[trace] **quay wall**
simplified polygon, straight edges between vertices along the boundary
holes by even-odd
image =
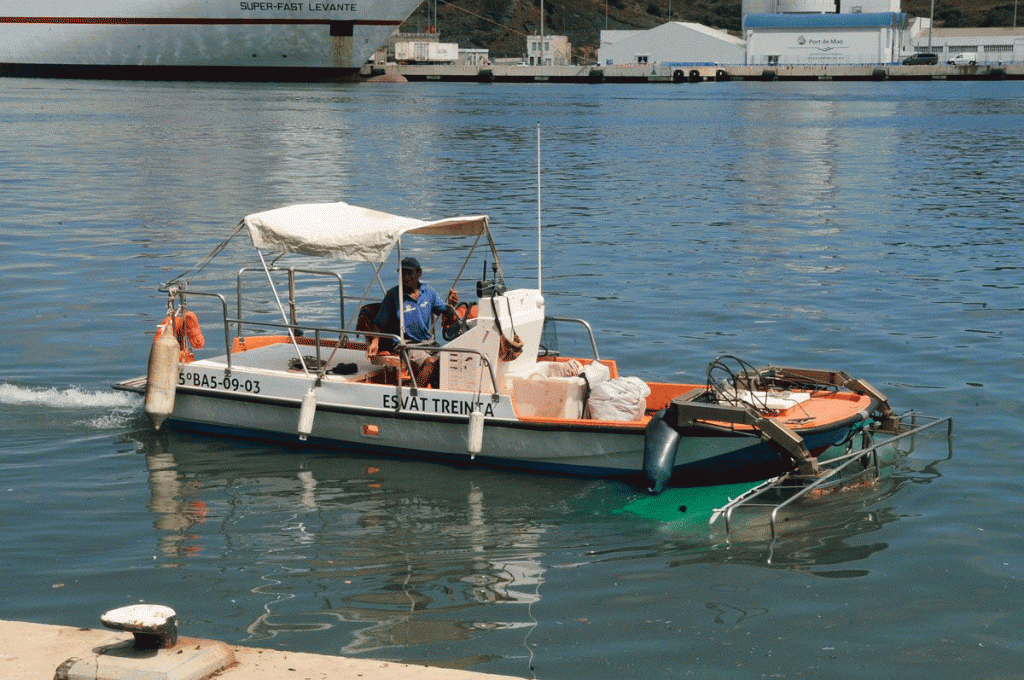
[[[897,64],[879,65],[820,66],[816,65],[702,65],[572,66],[534,66],[500,65],[473,66],[456,64],[446,65],[409,65],[389,63],[383,66],[365,67],[362,73],[364,77],[379,75],[400,76],[409,81],[629,83],[677,83],[718,82],[738,80],[781,81],[877,80],[987,80],[1024,79],[1024,64],[959,66],[941,64],[906,66]]]

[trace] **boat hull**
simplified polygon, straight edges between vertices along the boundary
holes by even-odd
[[[394,386],[342,383],[320,385],[310,436],[303,441],[298,434],[301,403],[311,381],[298,375],[279,378],[235,369],[227,390],[218,370],[194,365],[182,371],[173,413],[167,421],[172,427],[216,435],[275,441],[292,446],[312,446],[344,452],[364,452],[465,465],[481,465],[604,478],[617,478],[643,474],[646,430],[643,423],[623,423],[518,419],[507,395],[493,401],[488,395],[403,388],[400,393]],[[674,461],[671,484],[687,486],[718,483],[739,478],[762,478],[788,470],[777,452],[750,433],[694,428],[680,438]],[[823,448],[845,439],[854,423],[847,422],[806,434],[810,447]],[[475,407],[485,413],[481,453],[469,454],[469,415]],[[142,377],[134,385],[145,384]]]

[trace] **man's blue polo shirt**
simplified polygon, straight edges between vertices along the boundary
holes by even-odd
[[[404,310],[406,338],[416,341],[429,341],[431,337],[430,328],[433,314],[443,314],[447,306],[433,289],[421,282],[418,297],[415,301],[405,290]],[[387,292],[382,302],[375,320],[376,325],[386,332],[398,334],[400,329],[397,309],[398,285]]]

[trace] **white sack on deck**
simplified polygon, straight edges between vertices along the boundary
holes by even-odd
[[[300,204],[249,215],[244,220],[255,247],[276,252],[291,252],[316,256],[328,256],[342,259],[375,262],[383,261],[402,235],[409,232],[439,235],[474,235],[482,232],[487,226],[487,216],[458,217],[430,222],[389,214],[340,202],[324,204]]]
[[[610,372],[607,366],[595,360],[584,368],[582,372],[587,381],[590,388],[593,389],[598,385],[610,379]]]
[[[646,398],[651,392],[647,384],[639,378],[633,377],[623,377],[604,381],[592,387],[587,406],[590,418],[596,420],[628,421],[639,420],[643,417],[646,409]]]

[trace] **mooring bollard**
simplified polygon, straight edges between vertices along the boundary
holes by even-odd
[[[123,607],[108,611],[101,616],[101,622],[106,628],[134,633],[136,649],[162,649],[173,647],[177,642],[178,637],[176,612],[167,606],[148,604],[140,604]]]
[[[104,627],[133,634],[134,640],[126,639],[90,648],[60,664],[54,675],[54,680],[205,680],[236,663],[233,651],[225,643],[184,637],[179,639],[177,616],[174,610],[165,606],[149,604],[138,604],[106,611],[100,618]]]

